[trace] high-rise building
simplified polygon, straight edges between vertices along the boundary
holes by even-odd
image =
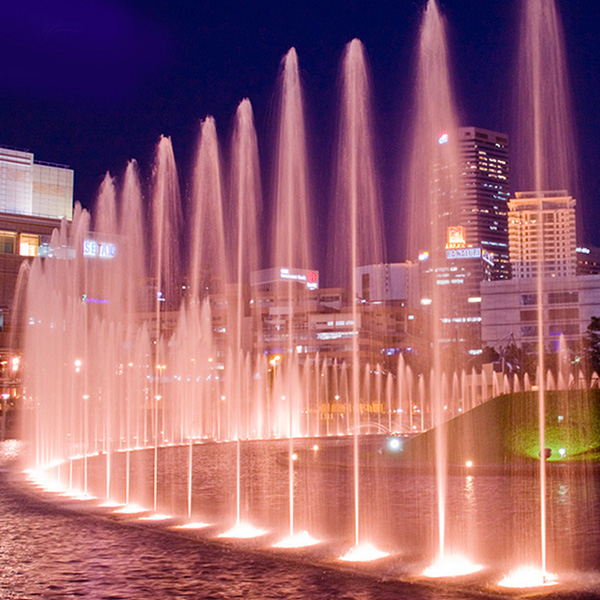
[[[439,298],[439,313],[442,323],[439,333],[441,342],[456,349],[456,354],[476,355],[482,352],[481,335],[481,297],[480,286],[483,281],[510,279],[508,226],[509,172],[508,139],[506,134],[470,126],[457,129],[457,157],[447,159],[458,166],[458,179],[445,198],[439,198],[437,238],[433,244],[431,262],[424,252],[420,258],[425,279],[422,287],[425,300]],[[449,134],[444,134],[438,140],[439,144],[448,144]],[[440,165],[438,171],[440,179],[448,165]]]
[[[0,213],[6,213],[58,219],[66,218],[71,220],[73,209],[73,187],[74,171],[65,166],[35,161],[33,153],[26,151],[7,148],[0,148]]]
[[[575,209],[576,201],[565,191],[553,191],[517,192],[514,199],[509,202],[509,222],[510,256],[514,278],[529,278],[538,276],[538,264],[542,264],[542,276],[547,277],[565,277],[575,275],[577,270],[577,255]]]
[[[510,278],[509,244],[508,236],[509,164],[507,135],[475,127],[463,127],[458,130],[458,143],[461,172],[460,191],[457,206],[456,225],[464,228],[466,242],[468,246],[479,247],[490,255],[494,263],[490,275],[493,280]]]

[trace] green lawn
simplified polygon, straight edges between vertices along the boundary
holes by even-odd
[[[506,464],[521,461],[539,460],[540,451],[538,405],[538,392],[525,392],[499,396],[442,425],[441,430],[446,441],[449,464],[464,465],[469,459],[475,465]],[[545,392],[545,447],[552,450],[548,462],[598,461],[600,457],[600,390],[574,391]],[[434,450],[434,431],[429,431],[406,442],[399,458],[419,462],[429,462],[433,460]]]

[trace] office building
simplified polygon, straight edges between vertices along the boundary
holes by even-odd
[[[579,275],[600,274],[600,247],[586,245],[588,246],[579,246],[576,248],[577,262],[577,274]]]
[[[0,349],[7,348],[8,342],[7,327],[10,321],[10,313],[13,302],[19,272],[23,261],[47,253],[53,230],[60,227],[62,219],[71,220],[73,212],[73,171],[67,167],[36,161],[32,152],[7,148],[0,148]]]
[[[0,212],[56,219],[66,218],[71,221],[73,210],[73,184],[74,174],[72,170],[64,166],[34,160],[34,153],[7,148],[0,148]]]
[[[445,213],[441,214],[438,238],[434,243],[430,254],[424,251],[420,257],[424,301],[435,301],[436,296],[440,303],[439,312],[442,323],[440,334],[442,343],[456,348],[457,354],[476,355],[482,352],[481,335],[480,286],[483,281],[508,280],[511,274],[510,267],[508,229],[509,171],[508,138],[505,134],[471,126],[457,129],[458,182],[455,190],[447,193],[450,197],[440,199]],[[441,145],[449,142],[448,135],[442,135],[438,140]]]
[[[358,298],[367,302],[401,302],[411,306],[417,306],[420,299],[419,276],[419,264],[410,262],[403,263],[384,263],[361,266],[356,268],[357,278],[357,292]]]
[[[509,227],[510,257],[513,270],[513,277],[520,278],[538,277],[538,265],[542,264],[542,276],[547,277],[569,277],[576,274],[577,268],[575,209],[576,201],[564,191],[536,191],[534,192],[517,192],[514,199],[509,202]]]
[[[460,163],[460,191],[455,225],[463,227],[466,244],[472,247],[478,247],[492,257],[493,263],[490,273],[491,280],[510,278],[508,229],[509,171],[508,137],[504,134],[475,127],[463,127],[458,130],[458,147]]]
[[[485,282],[482,286],[482,335],[484,344],[493,347],[498,350],[512,342],[529,352],[537,352],[538,328],[538,281],[533,278],[515,278],[509,281]],[[593,316],[600,316],[600,275],[583,275],[581,276],[555,277],[544,277],[542,288],[543,332],[544,347],[558,350],[559,339],[562,334],[568,345],[573,346],[584,334]]]

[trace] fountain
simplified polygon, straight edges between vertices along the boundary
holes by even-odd
[[[159,139],[148,192],[138,165],[131,161],[121,182],[106,175],[93,218],[78,206],[71,224],[54,233],[51,258],[35,259],[27,276],[27,307],[24,312],[26,381],[23,423],[31,447],[30,466],[67,488],[118,506],[117,515],[136,515],[228,544],[255,544],[287,551],[319,545],[319,551],[353,564],[378,559],[377,567],[397,577],[445,578],[468,575],[481,587],[490,585],[482,566],[503,572],[525,553],[512,547],[532,506],[539,507],[540,568],[507,576],[499,585],[508,587],[535,584],[554,583],[558,538],[576,548],[582,529],[574,508],[564,509],[564,496],[588,494],[584,481],[574,476],[565,484],[540,458],[517,464],[531,440],[517,428],[504,439],[489,414],[528,424],[527,415],[515,412],[530,401],[529,375],[511,379],[465,365],[454,371],[443,359],[441,320],[451,298],[433,283],[429,299],[430,359],[423,369],[401,356],[390,361],[381,355],[382,340],[371,339],[367,351],[360,345],[370,303],[359,295],[358,267],[384,262],[381,209],[365,49],[353,39],[344,54],[332,215],[335,223],[330,252],[337,286],[347,290],[328,300],[319,299],[311,236],[311,191],[303,96],[296,51],[291,48],[282,61],[272,182],[264,196],[251,101],[243,99],[236,112],[231,148],[221,150],[214,118],[203,120],[191,180],[182,188],[170,138]],[[411,256],[427,249],[432,278],[442,263],[444,232],[458,219],[459,163],[455,101],[451,83],[444,20],[435,1],[428,1],[420,34],[415,87],[412,142],[405,197],[412,202]],[[547,375],[542,351],[538,379],[540,447],[545,448],[544,424],[563,396],[549,390],[583,378],[570,370],[563,347],[555,374]],[[537,167],[523,179],[538,189],[564,182],[544,179],[546,143],[538,128],[532,133]],[[544,26],[531,16],[552,4],[531,0],[527,5],[527,56],[538,57]],[[491,449],[470,444],[475,423],[488,423]],[[315,343],[316,317],[326,319],[325,340],[343,340],[336,350]],[[574,532],[570,538],[548,515],[548,503],[557,514],[567,512]],[[546,122],[538,113],[548,102],[534,85],[535,104],[524,112]],[[531,497],[532,465],[540,482],[539,497]],[[541,83],[539,57],[525,70]],[[320,314],[312,309],[319,301],[328,306]],[[191,217],[184,224],[182,204]]]
[[[359,450],[360,428],[360,381],[358,325],[359,319],[357,266],[383,263],[382,225],[373,144],[371,137],[370,90],[363,47],[358,39],[348,44],[344,58],[340,129],[338,140],[337,186],[335,213],[341,220],[342,225],[336,230],[337,236],[334,247],[337,251],[335,273],[346,275],[342,279],[349,289],[353,324],[351,374],[353,449],[354,546],[342,559],[364,561],[387,555],[372,546],[363,544],[365,536],[361,531]]]
[[[458,184],[458,149],[456,140],[452,133],[458,129],[455,104],[449,76],[444,23],[435,2],[428,2],[421,29],[417,71],[417,79],[414,103],[417,109],[414,126],[409,188],[412,212],[413,250],[426,250],[430,252],[431,270],[434,276],[442,267],[444,231],[452,222]],[[442,563],[447,559],[445,510],[446,505],[447,465],[446,447],[441,428],[444,401],[442,383],[443,373],[440,323],[448,298],[439,285],[432,285],[431,323],[432,331],[431,399],[432,409],[432,425],[436,428],[435,445],[435,457],[437,520],[437,563]]]

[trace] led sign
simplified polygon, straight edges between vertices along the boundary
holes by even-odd
[[[482,258],[482,253],[481,248],[474,247],[476,248],[466,248],[446,249],[446,258],[450,260],[463,259]]]
[[[461,226],[450,226],[447,230],[447,238],[446,249],[466,248],[465,228]]]
[[[116,248],[115,244],[104,242],[99,242],[89,239],[84,239],[83,244],[83,255],[87,257],[112,258],[116,255]]]
[[[293,270],[286,268],[281,268],[279,272],[280,279],[291,280],[305,283],[308,289],[313,290],[318,289],[318,272],[311,270],[312,271],[298,270]]]

